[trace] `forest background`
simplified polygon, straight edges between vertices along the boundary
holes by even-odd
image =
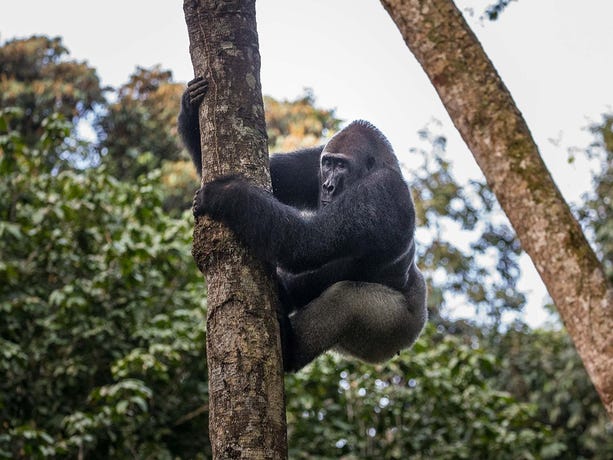
[[[131,55],[133,69],[125,81],[108,86],[86,54],[72,55],[73,44],[52,35],[27,37],[25,32],[48,32],[30,27],[7,37],[2,23],[3,43],[0,49],[0,196],[0,281],[0,457],[177,458],[208,457],[206,363],[204,345],[206,299],[202,299],[202,281],[190,257],[192,221],[187,210],[198,181],[176,136],[175,119],[185,80],[159,64],[139,67],[155,49],[148,40],[105,43],[107,56]],[[547,317],[529,325],[520,313],[527,301],[518,281],[527,268],[514,234],[478,172],[471,171],[469,153],[457,148],[456,134],[443,115],[420,104],[422,98],[436,99],[431,89],[421,91],[419,80],[410,80],[403,92],[386,88],[385,77],[404,79],[403,69],[377,60],[376,49],[352,56],[362,64],[347,62],[344,75],[324,61],[364,38],[353,34],[318,48],[293,40],[283,76],[290,86],[277,88],[299,97],[266,97],[269,148],[274,152],[317,143],[354,117],[368,118],[387,132],[398,151],[417,204],[419,223],[419,260],[430,284],[430,327],[415,347],[384,366],[367,366],[328,354],[298,375],[287,377],[290,456],[294,458],[478,458],[496,453],[496,458],[610,458],[613,451],[612,428],[570,342],[552,308],[545,306]],[[577,179],[570,192],[560,183],[612,277],[611,158],[613,154],[612,112],[579,106],[582,113],[573,132],[583,130],[584,138],[568,137],[564,123],[550,133],[544,153],[554,174],[568,167],[576,178],[592,170],[584,194],[577,194]],[[555,50],[541,56],[548,66],[574,66],[586,79],[547,110],[552,119],[577,97],[599,91],[600,108],[609,104],[607,89],[583,62],[560,63]],[[347,82],[356,105],[334,100],[317,78]],[[517,2],[502,13],[501,21],[523,6],[524,21],[542,24],[550,20],[531,11],[531,2]],[[478,35],[501,24],[488,22],[487,1],[470,16]],[[368,31],[367,41],[385,47],[388,34],[403,47],[390,20],[385,29]],[[536,62],[525,63],[524,79],[538,89],[557,83],[535,76]],[[376,85],[350,76],[364,68],[375,70]],[[293,59],[306,60],[314,74],[294,75]],[[266,93],[266,23],[259,26],[262,37],[263,81]],[[179,30],[181,44],[173,52],[188,62],[185,30]],[[392,107],[400,124],[386,123],[382,112]],[[526,113],[529,126],[547,131],[539,120]],[[291,30],[294,19],[287,15],[277,29]],[[517,27],[505,46],[511,48],[520,41]],[[365,24],[355,11],[342,21]],[[540,309],[544,297],[528,293]],[[183,21],[179,4],[171,21]],[[522,105],[502,67],[501,74]],[[165,40],[169,31],[161,27],[157,32]],[[295,89],[313,82],[312,90]],[[416,134],[410,141],[401,131]],[[316,32],[328,30],[318,22]],[[590,19],[602,18],[595,9]],[[260,1],[264,9],[274,2]]]

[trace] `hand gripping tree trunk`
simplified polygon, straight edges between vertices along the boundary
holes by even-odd
[[[209,375],[209,427],[214,458],[278,459],[287,457],[285,413],[278,324],[275,312],[276,297],[273,286],[262,265],[234,240],[228,230],[206,219],[199,219],[195,227],[193,254],[200,269],[205,273],[208,285],[207,352]],[[255,16],[255,0],[184,0],[184,10],[190,41],[190,52],[195,74],[206,78],[209,83],[208,93],[200,109],[201,138],[203,157],[203,181],[209,181],[214,177],[232,172],[240,172],[262,185],[270,187],[265,123],[260,82],[260,62]]]
[[[549,174],[521,114],[477,39],[451,0],[381,0],[384,6],[398,27],[407,45],[421,64],[438,93],[451,118],[475,157],[487,180],[516,231],[523,247],[532,259],[557,307],[590,376],[604,403],[609,414],[613,419],[613,289],[608,285],[602,268]]]

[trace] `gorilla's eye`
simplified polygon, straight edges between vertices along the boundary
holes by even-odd
[[[322,159],[322,166],[326,168],[328,168],[332,167],[332,161],[331,159],[326,157]]]

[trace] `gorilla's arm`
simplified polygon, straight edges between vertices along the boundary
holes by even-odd
[[[214,219],[225,223],[262,259],[277,265],[290,272],[298,272],[317,268],[333,260],[345,257],[360,258],[366,254],[385,260],[402,252],[413,238],[415,215],[408,189],[399,172],[385,169],[376,172],[363,179],[359,185],[348,190],[330,204],[311,216],[306,216],[293,207],[281,203],[270,194],[238,176],[228,176],[212,181],[199,190],[194,200],[194,212],[196,216],[207,214]]]
[[[323,146],[286,153],[272,155],[270,159],[270,171],[274,195],[283,203],[303,209],[317,209],[319,197],[319,160]],[[207,92],[208,88],[208,82],[201,78],[196,78],[188,83],[188,87],[182,95],[180,112],[178,118],[178,131],[183,142],[190,154],[199,175],[202,171],[201,146],[200,131],[198,113],[199,107]]]
[[[182,95],[180,112],[178,118],[178,131],[180,136],[191,156],[198,174],[201,175],[202,169],[201,146],[199,119],[199,107],[207,91],[208,87],[207,81],[201,78],[196,78],[189,82],[186,90]]]
[[[270,172],[274,196],[282,203],[302,209],[309,209],[313,210],[318,207],[319,195],[319,169],[320,155],[324,146],[320,146],[287,153],[274,154],[270,158]]]
[[[339,281],[350,279],[357,279],[354,272],[355,260],[350,258],[343,258],[334,260],[316,269],[297,273],[280,272],[279,277],[288,296],[292,309],[300,308],[319,296],[325,290],[335,283]]]

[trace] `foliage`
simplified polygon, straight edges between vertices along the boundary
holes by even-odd
[[[205,405],[207,400],[202,283],[190,258],[190,219],[170,219],[163,213],[159,188],[159,173],[140,178],[137,184],[118,183],[102,168],[83,171],[64,170],[58,173],[46,167],[46,155],[60,148],[69,149],[71,125],[56,117],[40,123],[45,130],[38,145],[28,146],[20,133],[8,129],[19,111],[0,116],[0,282],[0,458],[74,457],[86,453],[88,458],[144,457],[169,458],[179,452],[188,457],[207,450],[205,414],[186,415]]]
[[[60,114],[66,119],[72,122],[69,127],[75,131],[79,121],[91,115],[96,107],[104,102],[103,92],[96,71],[85,63],[66,59],[68,52],[59,37],[51,38],[40,36],[34,36],[29,38],[9,40],[0,47],[0,109],[10,107],[20,107],[26,116],[11,119],[11,127],[20,133],[24,141],[29,145],[35,144],[44,132],[43,121],[53,114]],[[55,165],[59,152],[48,150],[47,155],[47,165]]]
[[[405,172],[411,185],[416,209],[418,233],[418,252],[417,259],[428,280],[430,317],[439,323],[441,312],[457,306],[462,307],[468,305],[476,307],[478,313],[484,313],[494,328],[500,325],[502,312],[522,309],[526,298],[516,287],[520,272],[518,263],[521,250],[519,242],[491,192],[484,182],[474,180],[462,187],[453,177],[451,166],[445,155],[446,138],[437,133],[437,123],[432,123],[420,132],[424,147],[412,149],[412,153],[420,157],[422,162],[421,166]]]
[[[140,67],[129,77],[129,81],[116,90],[116,100],[106,105],[106,110],[97,119],[95,125],[99,140],[96,149],[109,172],[118,179],[131,182],[155,169],[162,168],[162,188],[164,196],[163,208],[177,218],[185,210],[191,208],[192,195],[198,184],[197,174],[179,138],[176,120],[180,105],[180,98],[184,88],[183,84],[173,82],[171,71],[155,66],[150,69]]]
[[[440,337],[431,326],[410,351],[406,351],[383,367],[342,361],[330,355],[321,358],[303,372],[287,378],[289,437],[292,458],[335,458],[436,459],[485,458],[514,459],[555,458],[559,448],[544,426],[534,420],[535,405],[517,403],[510,394],[498,391],[489,383],[498,366],[496,358],[479,347],[470,348],[453,336]]]
[[[191,219],[178,211],[188,205],[195,182],[193,168],[181,155],[174,124],[180,89],[162,69],[138,69],[106,110],[94,69],[68,60],[60,39],[32,38],[0,46],[0,251],[0,458],[210,458],[207,430],[208,405],[203,286],[190,255]],[[290,442],[293,458],[611,458],[611,428],[565,332],[499,328],[501,312],[520,309],[524,298],[516,294],[519,246],[486,186],[480,182],[458,185],[445,154],[445,138],[429,126],[422,133],[424,145],[414,151],[423,158],[423,167],[410,174],[419,220],[419,258],[431,284],[431,327],[412,350],[383,366],[371,366],[327,355],[286,380]],[[339,127],[333,111],[314,107],[312,93],[297,101],[267,101],[271,146],[287,149],[316,143]],[[597,138],[590,150],[604,167],[596,179],[596,191],[582,212],[605,261],[611,261],[611,115],[593,130]],[[489,317],[488,327],[446,316],[457,304],[474,306]],[[80,141],[77,124],[101,116],[99,144]],[[73,161],[82,152],[105,155],[102,163]],[[120,119],[135,126],[121,130]],[[61,64],[74,71],[59,72]],[[122,156],[122,148],[136,153]]]
[[[526,326],[518,325],[498,337],[490,345],[490,349],[502,358],[500,369],[495,377],[496,385],[512,394],[520,400],[530,402],[538,407],[537,418],[553,430],[553,435],[563,447],[556,458],[573,460],[582,458],[609,459],[613,450],[613,427],[599,398],[568,335],[565,330],[530,330]]]
[[[587,152],[588,157],[597,160],[600,164],[599,170],[594,177],[594,192],[586,198],[585,206],[579,210],[579,215],[584,225],[593,231],[593,239],[598,253],[611,283],[613,283],[613,114],[605,114],[601,123],[593,124],[589,129],[595,136],[594,142],[588,147]]]
[[[489,20],[494,21],[498,19],[500,14],[508,7],[510,3],[518,0],[496,0],[496,2],[492,4],[487,7],[485,13]]]
[[[129,81],[117,90],[117,100],[108,105],[106,113],[98,120],[97,129],[101,140],[99,146],[104,163],[108,165],[109,171],[116,177],[123,180],[133,180],[140,175],[159,167],[165,161],[176,161],[187,158],[177,134],[176,118],[179,111],[179,101],[185,85],[172,82],[172,73],[157,66],[150,69],[139,68],[130,76]]]
[[[265,96],[264,101],[268,139],[268,145],[271,152],[284,152],[318,145],[322,143],[323,138],[331,135],[339,129],[341,121],[335,117],[334,110],[328,110],[315,107],[315,98],[311,90],[306,90],[303,96],[293,101],[278,101],[271,97]]]

